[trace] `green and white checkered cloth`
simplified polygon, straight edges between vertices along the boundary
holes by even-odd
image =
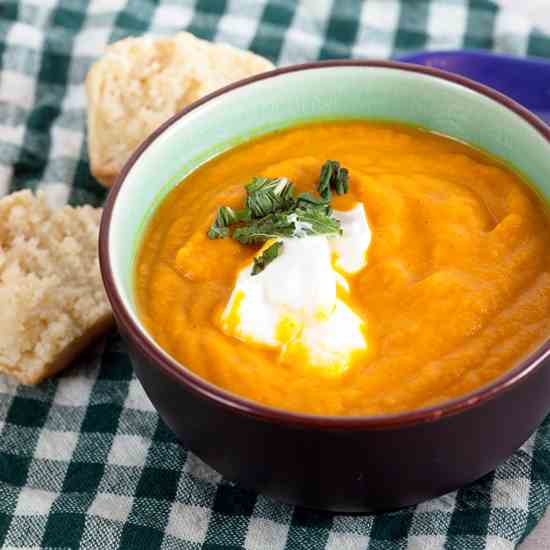
[[[1,548],[166,549],[329,549],[333,550],[432,549],[507,549],[515,547],[540,519],[550,501],[550,421],[498,469],[471,486],[418,506],[376,516],[331,515],[283,505],[229,483],[178,444],[159,418],[134,375],[120,339],[115,334],[66,373],[35,388],[21,387],[0,375],[0,544]],[[473,47],[516,54],[550,56],[550,38],[517,14],[500,10],[488,0],[341,0],[165,0],[0,0],[0,194],[28,187],[44,189],[53,203],[101,204],[106,194],[89,173],[85,142],[85,100],[83,82],[89,66],[108,43],[129,35],[173,33],[184,28],[203,38],[225,42],[260,53],[280,65],[334,57],[387,57],[414,50]]]

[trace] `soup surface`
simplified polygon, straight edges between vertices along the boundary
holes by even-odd
[[[363,122],[333,122],[307,125],[278,132],[235,148],[200,167],[172,191],[157,210],[147,230],[136,262],[136,300],[143,323],[161,346],[182,364],[211,382],[237,394],[277,408],[323,415],[374,415],[406,411],[448,400],[474,390],[512,368],[550,334],[550,237],[548,213],[541,199],[510,169],[469,146],[435,134],[398,125]],[[362,330],[368,347],[352,359],[344,370],[331,371],[308,364],[307,359],[281,360],[280,350],[223,331],[220,319],[231,298],[240,270],[250,262],[261,246],[244,245],[231,238],[211,240],[206,236],[220,206],[242,207],[245,195],[244,186],[253,176],[288,177],[299,191],[315,192],[321,166],[328,159],[335,159],[349,169],[349,192],[331,199],[334,210],[347,211],[362,203],[372,233],[363,268],[345,278],[349,287],[343,300],[364,323]]]

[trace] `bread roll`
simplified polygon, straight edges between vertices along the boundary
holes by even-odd
[[[87,75],[86,88],[88,103],[88,148],[92,174],[106,187],[111,185],[132,153],[146,137],[171,116],[194,101],[209,93],[234,81],[272,69],[273,65],[267,60],[250,52],[240,50],[227,45],[215,44],[197,38],[186,32],[181,32],[172,37],[164,38],[141,37],[124,39],[109,46],[101,59],[94,64]]]
[[[57,210],[51,210],[40,193],[35,196],[29,191],[22,191],[0,199],[0,370],[13,376],[24,384],[35,384],[65,367],[83,348],[112,324],[111,311],[104,292],[99,270],[97,241],[101,210],[87,206],[76,208],[67,206]]]

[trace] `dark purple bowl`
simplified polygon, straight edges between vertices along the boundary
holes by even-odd
[[[525,361],[489,385],[461,398],[440,405],[403,414],[374,417],[324,417],[293,413],[264,406],[234,395],[207,382],[182,366],[156,346],[129,309],[128,301],[123,299],[120,280],[114,273],[111,245],[113,213],[129,173],[155,140],[174,124],[200,107],[235,91],[259,82],[305,71],[339,67],[352,67],[359,72],[381,68],[423,75],[430,79],[441,79],[498,103],[516,116],[543,140],[550,154],[550,129],[525,109],[499,93],[460,77],[429,68],[389,62],[333,61],[284,68],[241,81],[215,92],[180,112],[165,123],[140,146],[122,171],[107,200],[101,225],[99,249],[102,275],[120,332],[128,344],[135,371],[146,392],[162,418],[183,444],[228,479],[236,481],[246,487],[286,502],[313,508],[344,512],[359,512],[390,509],[410,505],[446,493],[475,480],[495,468],[530,436],[550,410],[550,340]]]

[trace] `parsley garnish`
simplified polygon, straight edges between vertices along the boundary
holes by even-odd
[[[249,210],[254,218],[260,218],[274,212],[285,210],[292,207],[295,203],[293,185],[287,178],[274,178],[274,179],[258,177],[254,177],[251,182],[246,187],[247,195],[246,206]]]
[[[255,275],[259,273],[264,270],[267,265],[277,258],[281,251],[283,244],[281,241],[277,241],[270,246],[259,256],[254,258],[254,263],[251,274]]]
[[[210,239],[224,238],[230,235],[231,226],[235,226],[231,237],[243,244],[260,244],[274,238],[299,238],[316,235],[341,235],[340,222],[332,216],[330,205],[331,190],[340,195],[349,191],[348,170],[335,161],[326,161],[322,167],[318,186],[319,198],[307,192],[295,195],[294,185],[285,177],[273,178],[255,177],[245,187],[247,195],[245,208],[238,210],[221,206],[208,233]],[[258,274],[281,253],[283,242],[277,241],[263,252],[260,256],[255,258],[252,275]]]
[[[229,235],[229,226],[242,221],[249,221],[251,218],[251,213],[247,208],[236,211],[229,207],[221,207],[218,211],[216,218],[208,233],[208,237],[211,239],[224,238]]]
[[[249,223],[235,229],[232,237],[243,244],[253,244],[262,243],[273,238],[298,238],[316,235],[341,235],[340,222],[326,213],[324,209],[313,208],[303,209],[299,208],[292,211],[276,212],[268,215],[258,220],[253,220]]]
[[[331,160],[325,162],[321,170],[320,179],[318,189],[320,196],[325,200],[330,201],[331,195],[331,191],[334,190],[339,195],[347,193],[349,189],[349,174],[347,168],[341,167],[339,161],[329,161]]]

